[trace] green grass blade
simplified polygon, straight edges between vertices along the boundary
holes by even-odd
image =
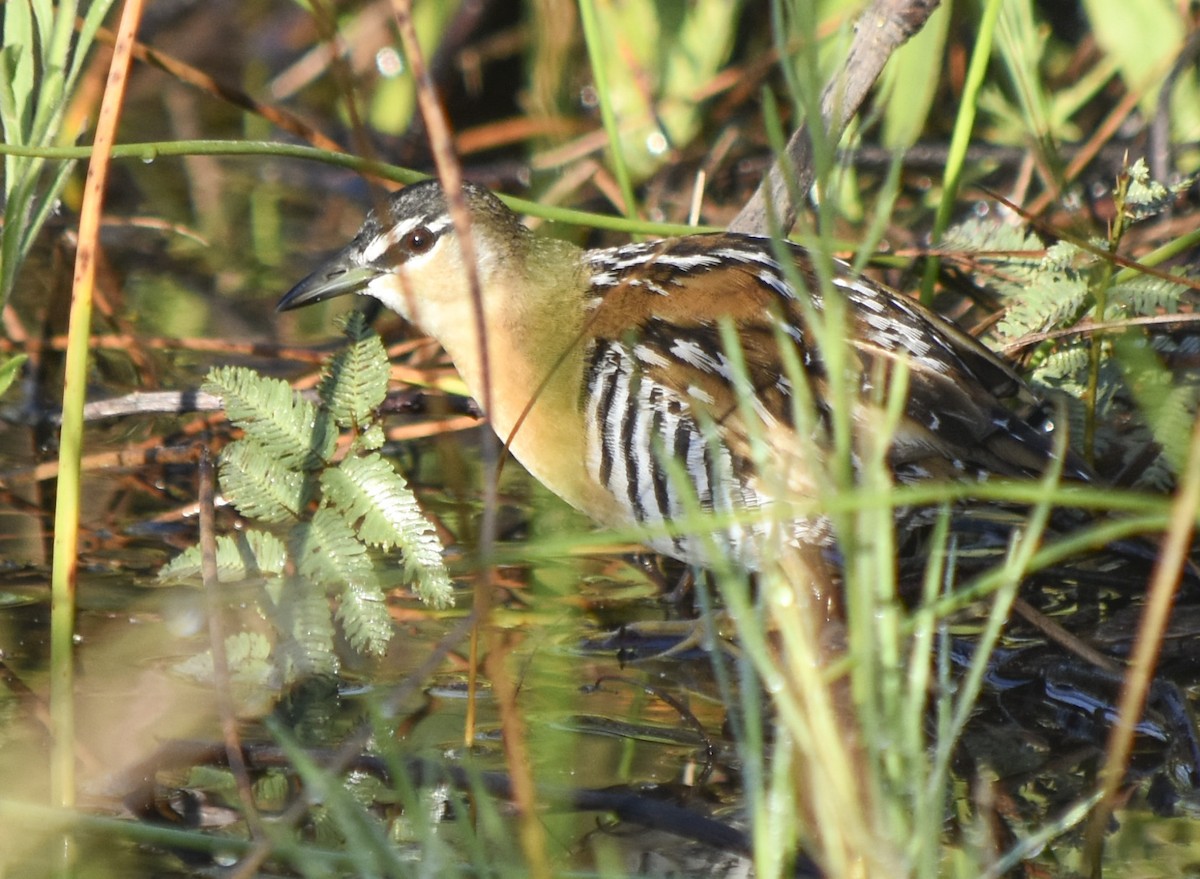
[[[937,244],[948,225],[956,205],[959,186],[966,163],[967,150],[974,127],[979,93],[984,84],[1003,0],[987,0],[969,67],[959,111],[957,115],[947,158],[942,195],[935,218],[931,238],[932,243]],[[937,257],[931,257],[927,263],[922,282],[921,300],[927,304],[932,300],[933,287],[939,268]]]
[[[582,24],[600,105],[602,120],[608,138],[613,167],[623,199],[625,214],[631,218],[637,215],[635,199],[630,172],[624,156],[620,126],[616,118],[612,101],[605,47],[608,43],[603,37],[595,0],[581,0],[579,5]]]

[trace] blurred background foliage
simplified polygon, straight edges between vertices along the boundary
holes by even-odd
[[[843,55],[860,2],[823,2],[801,10],[768,0],[681,3],[626,0],[597,3],[598,34],[589,45],[576,4],[558,2],[490,3],[416,3],[415,18],[472,174],[502,189],[530,191],[546,204],[567,203],[612,212],[618,189],[612,176],[614,148],[642,190],[640,212],[647,219],[685,220],[696,171],[707,172],[701,219],[716,226],[728,220],[764,162],[769,146],[760,110],[766,98],[790,121],[798,119],[788,83],[810,75],[810,58],[823,82]],[[1164,0],[1040,4],[1024,0],[1001,4],[994,56],[979,101],[972,160],[964,184],[1014,182],[1023,162],[1027,194],[1077,192],[1115,180],[1114,152],[1146,155],[1157,180],[1194,171],[1200,161],[1200,104],[1195,64],[1187,65],[1191,24],[1185,6]],[[392,33],[387,3],[303,6],[257,2],[152,5],[142,32],[148,45],[211,76],[216,83],[299,114],[359,155],[428,169],[422,124],[414,120],[412,80]],[[353,204],[322,203],[324,222],[311,223],[315,205],[299,197],[316,185],[326,197],[365,199],[351,178],[295,162],[229,160],[202,156],[159,162],[148,149],[143,168],[124,162],[112,195],[112,213],[164,222],[158,244],[203,271],[210,292],[268,291],[258,283],[302,254],[322,249],[304,235],[331,241],[353,222]],[[897,246],[921,242],[922,212],[938,199],[938,146],[955,124],[965,65],[982,10],[976,4],[945,2],[922,31],[892,58],[868,111],[847,138],[863,148],[829,189],[849,241],[867,220],[893,150],[918,146],[906,160],[897,222],[886,237]],[[53,77],[34,75],[34,68],[81,62],[82,54],[40,57],[49,37],[35,37],[19,15],[23,2],[5,13],[5,140],[10,144],[70,142],[78,138],[97,84],[95,66],[78,90],[56,98]],[[144,64],[135,74],[122,140],[139,143],[207,138],[271,138],[272,125]],[[47,213],[69,165],[5,157],[6,217]],[[155,333],[191,336],[200,331],[205,290],[161,290],[149,279],[136,279],[135,302]],[[37,226],[7,221],[2,292],[7,295]],[[602,131],[595,78],[601,71],[619,128],[615,145]],[[76,110],[27,132],[37,114],[23,106]],[[1080,170],[1069,167],[1081,148],[1096,149],[1102,158]],[[1074,232],[1089,218],[1067,216]],[[29,179],[40,180],[40,198],[30,190]]]

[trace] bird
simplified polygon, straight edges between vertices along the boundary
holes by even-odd
[[[481,301],[478,310],[462,245],[441,183],[433,180],[404,187],[369,215],[351,242],[285,294],[276,307],[285,311],[354,292],[372,297],[438,341],[513,456],[546,487],[605,527],[641,528],[650,549],[692,565],[711,568],[716,556],[752,572],[761,567],[767,530],[790,545],[811,548],[835,543],[829,516],[817,510],[784,516],[781,528],[769,524],[777,504],[815,496],[829,473],[835,388],[848,388],[851,430],[867,434],[879,425],[881,391],[902,362],[906,371],[902,412],[886,449],[886,462],[897,484],[928,480],[981,481],[994,476],[1020,478],[1041,476],[1056,459],[1055,411],[1030,390],[1015,369],[972,336],[913,299],[856,273],[844,262],[832,259],[832,278],[822,285],[814,254],[795,242],[725,232],[693,234],[592,249],[532,232],[491,190],[462,183]],[[845,356],[832,359],[820,326],[833,296],[841,306]],[[1064,479],[1085,482],[1094,478],[1083,461],[1068,451],[1060,463]],[[677,527],[698,509],[719,514],[720,528]],[[838,382],[829,362],[841,363],[847,379]],[[796,400],[809,400],[813,417],[805,418]]]

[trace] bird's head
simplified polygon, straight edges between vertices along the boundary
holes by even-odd
[[[393,195],[381,210],[371,212],[352,242],[289,291],[276,306],[281,312],[349,293],[366,294],[439,338],[467,321],[474,322],[474,313],[462,244],[448,209],[444,190],[436,180],[412,185]],[[488,291],[493,275],[518,261],[530,233],[494,194],[480,187],[464,183],[463,192],[470,218],[470,231],[482,291]]]

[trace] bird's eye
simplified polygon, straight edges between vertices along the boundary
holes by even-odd
[[[435,241],[436,237],[431,230],[422,225],[407,232],[401,241],[405,250],[412,255],[416,255],[424,253],[431,249]]]

